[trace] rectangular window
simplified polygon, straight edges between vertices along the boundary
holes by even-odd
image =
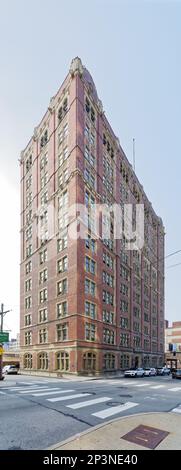
[[[33,332],[29,331],[25,333],[25,345],[31,345],[32,343],[32,333]]]
[[[39,296],[39,302],[42,303],[46,301],[47,301],[48,295],[48,290],[46,289],[44,289],[40,291]]]
[[[120,319],[120,327],[124,329],[128,329],[129,325],[129,321],[128,318],[122,317]]]
[[[97,318],[96,317],[96,305],[88,301],[85,301],[85,314],[93,319]]]
[[[40,344],[47,343],[48,341],[48,332],[46,328],[42,328],[44,329],[39,330],[39,342]]]
[[[27,246],[26,249],[26,257],[28,257],[32,255],[32,244],[31,244]]]
[[[64,279],[60,281],[57,284],[57,295],[62,295],[67,293],[68,291],[68,283],[67,279]]]
[[[114,322],[114,313],[112,312],[106,311],[108,310],[103,310],[103,322],[113,324]]]
[[[29,279],[25,281],[25,292],[31,291],[32,289],[32,279]]]
[[[64,324],[58,324],[57,327],[57,341],[64,341],[68,339],[68,324],[66,323],[62,323]]]
[[[121,333],[120,336],[120,345],[125,347],[129,347],[129,334],[123,333]]]
[[[139,348],[141,344],[141,340],[139,336],[134,336],[133,338],[133,342],[134,348]]]
[[[26,263],[25,268],[25,273],[28,274],[32,272],[32,261],[28,261],[30,262]]]
[[[86,323],[85,328],[85,339],[91,341],[95,341],[96,337],[96,328],[94,324],[90,323]]]
[[[41,284],[47,281],[48,277],[48,272],[47,268],[45,269],[39,273],[39,283]]]
[[[111,344],[113,345],[115,341],[115,335],[114,331],[110,330],[106,328],[107,329],[103,329],[103,342],[107,344]]]
[[[89,248],[91,252],[94,253],[96,252],[96,241],[94,239],[93,240],[89,234],[88,233],[87,238],[85,241],[85,245],[88,250]]]
[[[31,314],[27,314],[29,315],[25,315],[25,326],[27,326],[31,325],[32,321],[32,317]]]
[[[30,296],[28,297],[26,297],[25,300],[25,309],[30,309],[32,306],[32,297]]]
[[[90,279],[85,279],[85,293],[88,294],[89,294],[95,297],[95,284],[94,282],[89,280]]]
[[[47,308],[40,310],[39,313],[39,321],[40,323],[43,322],[47,321],[48,317],[48,313]]]
[[[85,269],[86,271],[91,273],[91,274],[95,275],[95,269],[96,265],[95,261],[86,256],[85,259]]]
[[[57,305],[57,318],[60,318],[66,316],[68,313],[68,306],[67,301],[63,301],[65,302],[62,302],[58,304]]]
[[[63,136],[65,139],[68,135],[68,123],[66,123],[63,128]]]
[[[102,298],[103,302],[104,302],[108,305],[111,304],[109,305],[113,305],[113,295],[111,293],[104,290],[103,290],[102,294]]]
[[[66,255],[65,257],[57,261],[57,272],[59,273],[63,273],[61,272],[67,271],[68,267],[68,258]]]
[[[120,308],[122,312],[128,312],[128,302],[123,300],[121,300],[120,303]]]
[[[63,235],[62,236],[61,238],[57,240],[57,251],[58,253],[62,251],[66,248],[67,248],[67,233]]]
[[[40,264],[42,264],[47,261],[47,249],[44,249],[44,250],[40,252]]]

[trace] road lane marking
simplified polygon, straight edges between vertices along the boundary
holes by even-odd
[[[112,399],[113,398],[107,397],[102,397],[100,398],[94,399],[70,405],[65,405],[69,408],[73,409],[77,409],[92,405],[105,402]]]
[[[85,396],[89,396],[92,394],[90,393],[78,393],[80,394],[75,394],[68,396],[63,397],[59,397],[55,398],[47,399],[47,401],[54,402],[62,401],[71,399],[85,397]]]
[[[71,389],[69,390],[65,390],[61,391],[60,388],[58,391],[58,389],[55,391],[49,391],[38,393],[33,393],[32,395],[36,397],[47,396],[47,395],[60,394],[73,392],[76,391]]]
[[[120,413],[138,405],[138,403],[128,402],[125,403],[125,404],[117,406],[114,406],[110,408],[107,408],[99,412],[93,413],[92,414],[92,415],[97,417],[103,419],[116,414]]]

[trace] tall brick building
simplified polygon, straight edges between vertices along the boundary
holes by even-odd
[[[164,354],[164,228],[161,220],[156,214],[122,149],[119,142],[106,118],[91,75],[82,64],[80,58],[75,58],[71,64],[69,73],[58,92],[51,100],[47,111],[21,155],[21,323],[21,368],[57,374],[62,372],[77,373],[98,373],[104,371],[124,369],[131,366],[162,365]],[[135,222],[135,212],[136,204],[144,204],[144,247],[139,250],[127,250],[125,237],[115,240],[113,235],[115,218],[111,213],[110,234],[109,240],[94,236],[94,215],[92,211],[94,204],[104,204],[110,206],[115,203],[123,205],[129,203],[133,205],[133,226]],[[85,239],[70,237],[69,232],[78,216],[75,207],[76,203],[85,204],[87,211],[87,231]],[[71,218],[68,211],[71,206]]]

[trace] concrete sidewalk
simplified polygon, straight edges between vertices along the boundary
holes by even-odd
[[[126,417],[118,418],[90,429],[65,441],[58,443],[50,448],[52,450],[135,450],[150,450],[151,448],[157,450],[181,450],[181,415],[171,412],[166,413],[145,413],[137,414]],[[136,439],[140,444],[136,443],[129,441],[129,435],[126,440],[122,437],[131,431],[132,431],[142,424],[142,435],[139,431],[135,433]],[[155,445],[155,437],[160,431],[163,431],[163,435],[159,438],[163,440]],[[149,440],[147,427],[156,428],[151,430],[151,437]],[[141,443],[144,442],[144,447]]]

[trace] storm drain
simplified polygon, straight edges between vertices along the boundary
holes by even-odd
[[[141,425],[140,425],[134,429],[130,432],[123,436],[121,436],[121,439],[123,439],[133,443],[138,444],[144,447],[146,447],[150,449],[155,449],[161,441],[162,442],[166,437],[170,433],[159,429],[147,426]]]

